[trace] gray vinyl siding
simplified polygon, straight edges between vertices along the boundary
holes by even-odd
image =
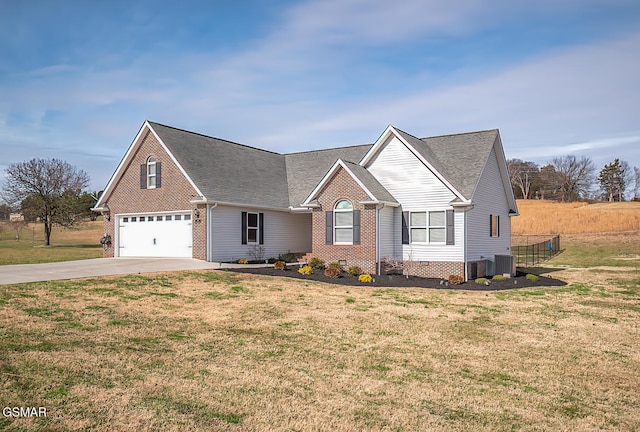
[[[395,230],[394,221],[394,210],[398,209],[391,207],[385,207],[380,209],[380,258],[388,257],[390,258],[395,257],[395,245],[396,243],[395,238],[401,234]]]
[[[264,213],[264,243],[265,253],[264,258],[275,257],[282,253],[290,252],[311,252],[311,213],[297,214],[240,207],[224,206],[219,205],[211,210],[211,235],[209,239],[211,243],[211,261],[230,261],[242,258],[252,260],[250,252],[253,247],[253,244],[241,245],[241,212],[245,211],[249,212]]]
[[[497,254],[510,254],[511,232],[508,201],[503,185],[495,152],[492,150],[481,175],[477,188],[473,197],[474,208],[468,212],[468,260],[473,261],[483,259],[492,259]],[[500,237],[490,237],[490,215],[498,215],[500,220]]]
[[[425,261],[464,261],[464,216],[462,212],[456,212],[454,217],[455,223],[455,245],[412,244],[408,245],[401,245],[401,225],[402,211],[444,211],[452,208],[449,203],[456,198],[455,194],[396,137],[392,137],[373,160],[369,162],[367,168],[402,206],[396,210],[394,219],[396,234],[393,239],[394,247],[381,244],[381,250],[389,251],[393,250],[395,257],[399,258],[401,254],[406,259]]]

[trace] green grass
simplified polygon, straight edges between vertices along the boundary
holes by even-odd
[[[600,242],[595,241],[589,242],[577,240],[562,240],[561,236],[561,246],[564,251],[545,263],[550,266],[557,265],[566,265],[574,267],[588,267],[605,266],[622,267],[631,266],[640,269],[640,259],[623,259],[628,258],[637,257],[640,253],[640,245],[637,241],[620,242],[622,241]]]
[[[23,229],[20,233],[20,241],[15,241],[15,231],[6,223],[2,224],[3,228],[0,233],[0,265],[15,264],[26,264],[52,262],[97,258],[102,257],[102,247],[99,242],[103,232],[102,221],[90,222],[73,229],[65,229],[54,227],[50,246],[45,246],[44,235],[44,226],[39,223],[31,223],[27,229]]]

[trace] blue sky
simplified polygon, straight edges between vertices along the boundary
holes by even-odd
[[[640,3],[636,0],[541,0],[534,2],[507,0],[411,0],[213,1],[76,1],[0,0],[0,167],[35,157],[59,157],[91,173],[91,189],[102,190],[145,119],[283,153],[318,148],[374,142],[389,123],[420,137],[499,127],[507,156],[545,164],[554,157],[570,154],[590,156],[599,167],[618,157],[640,168]]]

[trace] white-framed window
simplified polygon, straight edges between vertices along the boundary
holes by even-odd
[[[258,243],[259,235],[259,213],[247,212],[247,216],[246,235],[247,243]]]
[[[147,188],[155,188],[156,186],[157,174],[156,167],[156,161],[155,157],[151,156],[147,159]]]
[[[410,212],[409,218],[410,243],[437,244],[446,244],[446,211],[422,211],[420,212]]]
[[[490,215],[490,237],[499,237],[500,235],[500,220],[499,215]]]
[[[334,208],[334,244],[353,244],[353,206],[350,201],[344,199],[337,202]]]

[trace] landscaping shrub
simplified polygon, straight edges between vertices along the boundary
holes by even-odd
[[[369,274],[360,274],[358,277],[359,282],[366,283],[372,283],[373,281],[373,279],[371,275]]]
[[[243,258],[242,259],[238,259],[237,262],[239,264],[248,264],[248,260]]]
[[[315,269],[324,269],[325,267],[325,261],[319,258],[317,258],[315,257],[310,259],[308,265]]]
[[[361,275],[363,273],[362,269],[358,266],[350,266],[348,270],[348,273],[352,276],[356,277]]]
[[[283,261],[276,261],[274,264],[274,269],[279,270],[284,270],[286,267],[286,263]]]
[[[286,252],[288,253],[281,254],[279,255],[278,260],[288,262],[293,262],[295,259],[295,254],[290,251]]]
[[[454,275],[449,275],[448,280],[449,283],[452,284],[462,284],[464,281],[464,277],[460,275]]]
[[[331,265],[325,269],[324,274],[326,276],[331,278],[335,278],[339,277],[342,272],[340,268]]]
[[[532,274],[528,274],[524,277],[526,277],[526,279],[534,282],[537,282],[539,278],[537,275]]]
[[[494,276],[493,276],[492,280],[501,281],[503,281],[507,279],[504,275],[496,275]]]
[[[482,285],[489,285],[490,283],[490,282],[487,278],[483,278],[477,278],[475,281],[475,283]]]
[[[276,261],[278,261],[275,257],[272,257],[268,258],[268,263],[271,264],[275,264]]]
[[[332,268],[331,267],[338,269],[341,273],[342,272],[344,271],[344,267],[340,264],[337,262],[331,262],[328,266],[328,268]]]
[[[309,275],[313,273],[313,268],[308,265],[306,265],[298,269],[298,272],[303,275]]]

